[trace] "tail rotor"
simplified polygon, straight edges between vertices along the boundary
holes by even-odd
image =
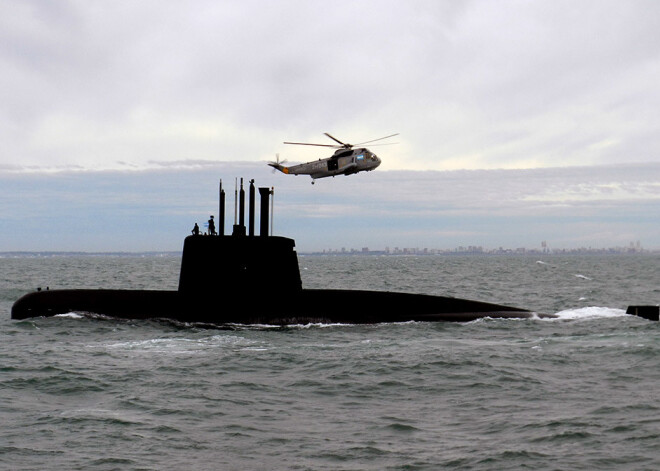
[[[286,173],[285,171],[286,167],[283,165],[287,162],[286,158],[285,160],[280,160],[280,158],[279,154],[280,153],[276,154],[276,160],[274,161],[268,162],[269,166],[273,167],[273,173],[277,170]]]

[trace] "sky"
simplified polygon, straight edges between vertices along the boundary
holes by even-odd
[[[276,189],[275,232],[295,238],[299,249],[404,247],[450,248],[460,245],[527,247],[608,247],[640,241],[644,247],[660,249],[660,86],[660,2],[639,0],[529,1],[287,1],[78,1],[0,0],[0,251],[110,251],[179,250],[192,225],[216,214],[218,179],[230,187],[238,176]],[[310,182],[310,178],[273,174],[264,163],[278,154],[293,164],[330,155],[324,148],[283,145],[283,141],[332,143],[323,132],[353,144],[398,132],[393,145],[369,147],[384,161],[377,171]]]

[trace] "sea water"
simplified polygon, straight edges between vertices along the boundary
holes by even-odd
[[[660,324],[624,314],[628,304],[657,304],[660,300],[660,256],[638,256],[419,256],[300,257],[301,274],[305,288],[370,289],[438,294],[499,303],[557,314],[559,319],[481,320],[468,323],[416,323],[361,325],[234,326],[232,330],[157,320],[137,321],[84,316],[77,313],[18,321],[10,320],[10,306],[20,295],[38,288],[72,288],[177,289],[180,257],[76,257],[0,258],[0,469],[33,470],[345,470],[660,469]],[[221,308],[225,294],[220,290],[208,295],[209,306]]]

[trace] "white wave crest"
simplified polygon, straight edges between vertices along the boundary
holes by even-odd
[[[215,335],[201,338],[186,338],[182,337],[162,338],[145,339],[119,342],[113,342],[101,345],[101,347],[109,350],[151,353],[184,354],[194,354],[206,352],[211,349],[226,348],[232,350],[245,348],[264,347],[259,343],[239,336],[229,335]]]
[[[586,280],[592,280],[592,278],[586,276],[581,274],[574,274],[575,277],[578,278]]]
[[[602,318],[621,317],[627,315],[625,310],[605,307],[595,307],[586,307],[561,311],[556,313],[559,319],[585,319]]]
[[[78,313],[72,312],[68,312],[70,313],[58,314],[52,317],[68,318],[77,319],[83,319],[85,316]]]

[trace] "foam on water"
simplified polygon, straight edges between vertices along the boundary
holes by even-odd
[[[590,281],[593,279],[591,278],[581,274],[574,274],[574,277],[581,279],[588,280],[586,281]]]
[[[201,338],[188,338],[182,337],[162,338],[158,338],[120,342],[105,343],[100,345],[92,346],[112,351],[154,353],[177,354],[187,354],[204,353],[208,351],[220,348],[243,349],[248,349],[263,348],[261,343],[240,336],[230,335],[214,335]]]
[[[58,314],[53,317],[67,318],[76,319],[84,319],[85,316],[75,312],[68,312],[70,313]]]
[[[559,319],[566,320],[568,319],[573,320],[621,317],[628,316],[624,310],[620,309],[605,307],[597,307],[593,306],[591,307],[585,307],[581,308],[564,310],[556,313]]]

